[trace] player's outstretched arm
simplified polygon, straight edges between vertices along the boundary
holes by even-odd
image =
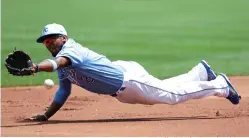
[[[63,105],[64,104],[71,93],[72,86],[71,82],[67,79],[66,78],[64,79],[59,81],[59,88],[56,93],[54,99],[52,103],[47,110],[43,115],[37,115],[27,119],[27,120],[32,121],[46,121],[58,111]]]
[[[35,71],[33,72],[40,72],[38,71],[48,72],[52,72],[56,70],[57,69],[68,66],[70,63],[70,59],[66,57],[59,57],[54,60],[50,59],[47,59],[42,62],[38,64],[33,64],[33,68]]]

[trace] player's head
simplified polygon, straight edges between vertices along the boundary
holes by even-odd
[[[63,26],[59,24],[53,23],[54,24],[49,24],[45,26],[42,32],[42,35],[37,39],[37,43],[43,43],[52,54],[54,56],[56,56],[59,52],[60,51],[62,46],[64,45],[68,38],[67,37],[67,33],[64,27]]]

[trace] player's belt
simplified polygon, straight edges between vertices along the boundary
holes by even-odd
[[[110,95],[113,97],[117,97],[117,93],[119,92],[124,91],[126,87],[121,87],[118,92]]]

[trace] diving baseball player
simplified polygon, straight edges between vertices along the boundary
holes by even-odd
[[[28,119],[35,121],[46,121],[58,111],[63,105],[71,93],[72,84],[77,85],[93,93],[109,95],[123,103],[136,104],[147,104],[151,105],[156,104],[176,104],[184,102],[191,99],[198,99],[210,96],[216,96],[228,99],[233,104],[238,104],[240,100],[238,93],[234,88],[228,78],[223,73],[217,76],[211,69],[207,62],[203,60],[194,67],[187,73],[171,78],[164,80],[158,79],[151,75],[139,64],[133,61],[114,61],[112,62],[104,56],[94,52],[85,47],[68,37],[67,33],[63,26],[58,24],[53,23],[45,26],[40,37],[37,40],[38,43],[43,43],[53,56],[53,59],[48,59],[38,64],[33,64],[32,69],[33,73],[44,72],[51,72],[58,71],[59,87],[53,101],[47,111],[43,114],[34,116]]]

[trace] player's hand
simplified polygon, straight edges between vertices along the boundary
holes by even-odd
[[[39,115],[38,113],[38,115],[30,117],[31,118],[29,118],[25,120],[32,121],[36,121],[41,122],[42,121],[46,121],[49,119],[45,116],[47,115]]]
[[[33,63],[31,71],[32,69],[33,73],[37,73],[39,71],[38,66],[38,65]]]

